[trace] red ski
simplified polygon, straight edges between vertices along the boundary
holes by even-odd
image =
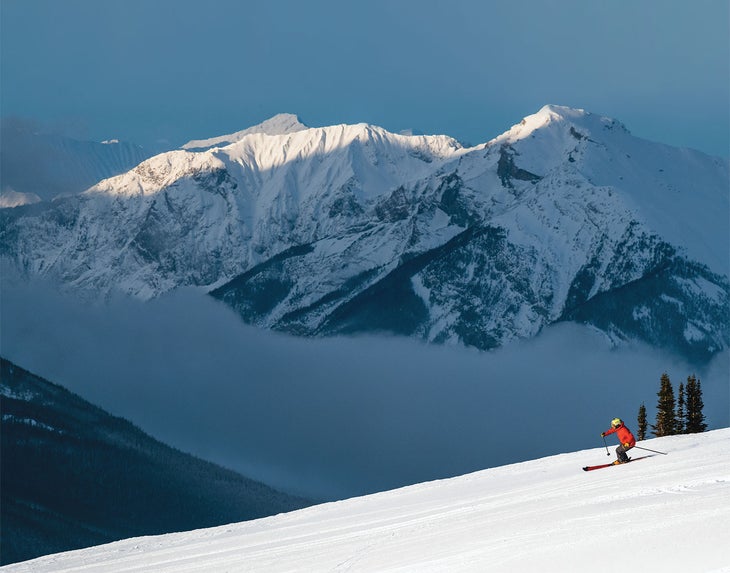
[[[590,471],[610,467],[614,465],[624,465],[618,463],[615,461],[610,463],[592,466],[586,466],[582,468],[585,471]],[[648,455],[636,458],[632,458],[628,463],[648,458],[653,456]]]

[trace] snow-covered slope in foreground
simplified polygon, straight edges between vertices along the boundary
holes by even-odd
[[[626,465],[585,473],[580,466],[607,461],[603,448],[560,455],[324,505],[244,523],[164,536],[131,539],[85,550],[49,556],[37,560],[7,567],[7,571],[188,571],[501,571],[659,571],[730,572],[730,440],[730,428],[702,434],[670,437],[641,442],[640,446],[668,452]],[[649,453],[633,450],[634,458]]]

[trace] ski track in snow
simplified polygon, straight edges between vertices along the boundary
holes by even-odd
[[[580,467],[605,461],[604,448],[563,454],[323,505],[253,521],[190,532],[132,539],[3,567],[6,572],[158,572],[399,571],[604,571],[721,572],[730,572],[730,428],[700,434],[653,439],[639,445],[669,453],[631,464],[584,473]],[[635,457],[649,452],[633,451]]]

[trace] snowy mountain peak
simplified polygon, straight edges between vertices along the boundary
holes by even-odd
[[[730,298],[728,279],[728,161],[635,138],[615,120],[581,110],[549,104],[485,146],[465,149],[449,136],[401,136],[366,123],[305,129],[294,115],[281,115],[243,132],[203,142],[213,147],[178,150],[153,157],[125,174],[101,182],[76,200],[37,211],[10,210],[0,222],[0,250],[23,268],[59,277],[76,287],[108,292],[115,287],[146,300],[183,285],[205,286],[237,310],[248,323],[308,335],[382,331],[414,336],[430,341],[493,348],[515,339],[534,336],[546,325],[569,319],[596,325],[618,339],[636,338],[705,360],[730,343],[726,317]]]
[[[262,133],[268,135],[281,135],[293,133],[308,129],[308,126],[302,123],[296,115],[287,113],[280,113],[268,119],[261,123],[238,132],[208,139],[198,140],[192,140],[182,146],[182,149],[189,150],[203,150],[208,148],[225,146],[239,141],[248,135],[258,133]]]
[[[617,127],[621,133],[630,135],[627,129],[615,119],[588,112],[584,110],[551,104],[544,106],[537,112],[523,118],[519,124],[515,125],[507,131],[489,143],[512,144],[535,135],[538,131],[546,129],[555,129],[568,132],[577,140],[587,138],[604,130],[612,130]]]
[[[287,113],[280,113],[257,125],[248,129],[251,131],[257,131],[271,135],[279,135],[291,133],[308,129],[309,127],[300,121],[298,115]]]

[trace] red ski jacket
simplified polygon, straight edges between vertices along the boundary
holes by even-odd
[[[617,436],[621,444],[629,444],[629,447],[635,447],[636,441],[634,437],[630,431],[625,425],[622,425],[614,429],[613,427],[603,433],[607,435],[614,433],[617,433]]]

